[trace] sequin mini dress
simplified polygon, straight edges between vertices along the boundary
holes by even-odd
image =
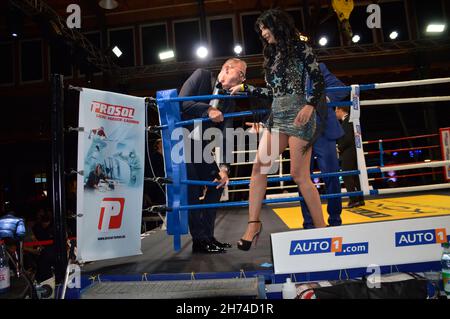
[[[311,47],[302,41],[299,40],[294,43],[294,51],[291,57],[283,57],[279,52],[275,57],[270,65],[265,77],[267,88],[260,88],[249,86],[247,89],[251,95],[271,97],[273,100],[270,114],[265,124],[266,128],[291,136],[295,136],[310,142],[316,129],[316,111],[314,110],[310,119],[306,124],[299,126],[294,125],[294,121],[299,111],[307,104],[316,107],[321,97],[324,93],[324,80],[320,70],[319,65]],[[312,89],[311,93],[307,95],[305,91],[307,76],[309,77],[312,83]]]

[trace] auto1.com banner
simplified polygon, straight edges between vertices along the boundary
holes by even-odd
[[[142,254],[141,249],[140,231],[142,214],[142,202],[144,171],[145,133],[145,99],[121,94],[83,88],[80,94],[79,115],[79,127],[84,129],[79,131],[78,144],[78,171],[84,173],[78,174],[77,185],[77,260],[85,262]]]
[[[275,273],[280,274],[325,271],[358,268],[364,268],[375,265],[384,266],[420,263],[425,262],[435,262],[440,260],[442,252],[441,244],[450,241],[450,216],[443,216],[429,217],[377,222],[313,229],[290,231],[271,234],[271,239]]]

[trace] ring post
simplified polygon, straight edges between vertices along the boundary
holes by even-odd
[[[177,98],[177,90],[173,90],[157,91],[157,103],[161,126],[167,126],[161,132],[162,143],[163,147],[163,154],[166,176],[172,179],[172,184],[166,184],[166,199],[167,207],[171,209],[167,214],[167,233],[174,236],[174,250],[178,252],[181,248],[181,234],[188,234],[188,216],[186,210],[182,211],[179,208],[188,204],[187,197],[187,185],[181,184],[181,181],[187,179],[187,173],[186,164],[184,158],[184,148],[183,135],[179,133],[177,137],[176,132],[183,132],[182,128],[177,129],[175,124],[181,120],[179,102],[171,102],[166,99]],[[172,151],[175,146],[182,151],[183,154],[175,154],[177,158],[172,158]]]
[[[360,85],[351,85],[351,96],[352,106],[350,110],[350,117],[349,122],[353,123],[354,134],[356,150],[358,169],[360,172],[359,176],[361,189],[364,195],[370,195],[370,190],[368,180],[368,176],[363,147],[362,139],[362,135],[360,121]]]
[[[439,130],[440,144],[441,146],[442,160],[450,160],[450,128],[440,128]],[[444,173],[444,177],[448,183],[449,181],[450,183],[450,165],[447,165],[443,167]]]
[[[53,229],[54,233],[55,253],[55,278],[57,283],[61,283],[64,280],[65,272],[68,262],[66,248],[66,223],[65,216],[66,212],[65,199],[64,161],[64,88],[63,75],[57,74],[53,74],[51,79],[52,91],[51,120],[52,140],[51,155],[52,169],[52,198],[54,225]]]

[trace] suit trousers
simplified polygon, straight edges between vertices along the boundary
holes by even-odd
[[[193,241],[199,241],[210,240],[214,235],[214,230],[216,215],[216,209],[200,209],[198,210],[191,210],[187,213],[189,214],[188,219],[190,231]],[[216,189],[216,187],[207,187],[205,198],[202,200],[199,198],[203,196],[205,187],[193,185],[188,185],[188,205],[207,204],[219,203],[223,190],[224,189]],[[219,177],[218,174],[219,170],[216,163],[187,163],[187,174],[189,180],[196,180],[213,181],[214,179]]]
[[[348,148],[342,152],[341,157],[341,161],[342,171],[358,170],[357,161],[356,152],[355,148]],[[343,178],[345,186],[347,192],[352,192],[361,191],[360,183],[358,175],[353,175],[351,176],[344,176]],[[355,196],[350,198],[349,202],[351,203],[365,200],[363,196]]]

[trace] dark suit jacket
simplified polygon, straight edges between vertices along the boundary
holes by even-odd
[[[212,94],[215,81],[211,72],[203,69],[196,69],[193,73],[185,82],[180,90],[179,97],[189,96],[208,95]],[[181,115],[183,120],[199,118],[208,116],[207,111],[210,106],[208,101],[187,101],[182,103],[181,110]],[[221,148],[222,154],[221,158],[225,160],[226,150],[225,128],[233,128],[233,122],[231,118],[221,123],[205,122],[202,123],[202,137],[204,132],[207,128],[215,126],[223,131],[222,150]],[[224,113],[229,113],[234,111],[235,103],[233,100],[222,100],[219,104],[219,109]],[[209,144],[206,140],[203,145]],[[187,128],[192,130],[193,126]]]
[[[344,131],[344,136],[343,136],[337,141],[338,147],[339,152],[342,154],[347,151],[353,150],[355,149],[355,145],[353,129],[353,124],[349,122],[349,116],[347,116],[347,118],[342,121],[342,128]]]

